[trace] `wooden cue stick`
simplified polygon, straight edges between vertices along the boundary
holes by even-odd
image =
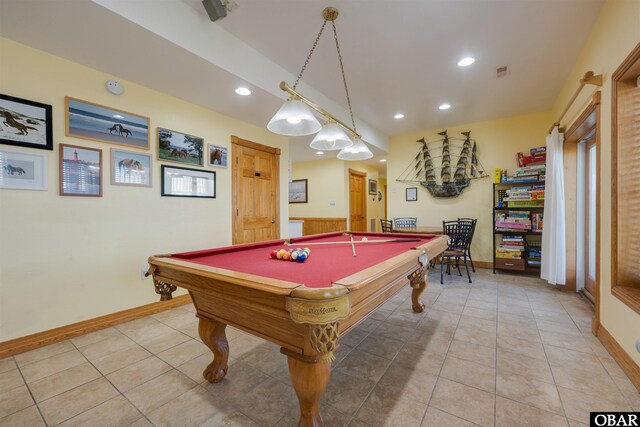
[[[292,245],[297,246],[333,245],[340,244],[366,244],[377,243],[400,242],[405,242],[420,241],[420,238],[401,238],[397,239],[372,240],[364,241],[356,241],[350,242],[351,241],[332,242],[325,242],[295,243],[291,243],[289,239],[285,240],[285,245],[292,246]]]
[[[350,234],[351,246],[352,246],[353,256],[356,257],[356,253],[355,246],[353,238],[353,234]]]

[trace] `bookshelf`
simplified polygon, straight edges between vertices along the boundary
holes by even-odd
[[[539,275],[540,267],[542,233],[543,221],[545,181],[530,181],[528,182],[502,182],[493,184],[493,271],[502,270],[518,271]]]

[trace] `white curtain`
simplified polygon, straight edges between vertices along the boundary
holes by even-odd
[[[564,285],[566,281],[566,250],[565,231],[566,227],[565,220],[564,182],[563,159],[563,149],[564,135],[560,133],[557,125],[546,139],[547,145],[545,198],[543,222],[541,265],[541,278],[554,285]]]

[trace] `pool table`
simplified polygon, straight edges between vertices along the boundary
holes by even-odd
[[[214,249],[149,257],[149,270],[161,299],[169,299],[178,286],[189,291],[199,319],[199,334],[202,340],[213,352],[213,360],[202,373],[210,383],[222,380],[228,369],[229,345],[225,335],[225,326],[230,325],[281,346],[281,353],[287,356],[291,380],[299,401],[300,415],[299,426],[324,426],[318,404],[330,377],[332,359],[340,336],[346,334],[369,314],[408,284],[412,287],[412,308],[416,313],[424,310],[420,297],[427,285],[427,271],[430,260],[447,248],[447,236],[419,234],[373,233],[358,232],[347,233],[337,232],[290,239],[231,246]],[[305,247],[311,249],[308,259],[303,263],[272,259],[270,253],[274,250]]]

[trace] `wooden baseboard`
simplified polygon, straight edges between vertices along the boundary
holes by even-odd
[[[477,261],[473,261],[475,269],[476,268],[493,269],[493,263],[491,262]]]
[[[0,342],[0,359],[50,344],[109,327],[115,325],[190,303],[191,301],[190,295],[187,294],[175,297],[168,301],[161,301],[99,317],[22,337],[3,342]]]
[[[627,375],[636,388],[640,391],[640,367],[635,362],[619,344],[611,335],[602,324],[598,324],[596,333],[599,340]]]

